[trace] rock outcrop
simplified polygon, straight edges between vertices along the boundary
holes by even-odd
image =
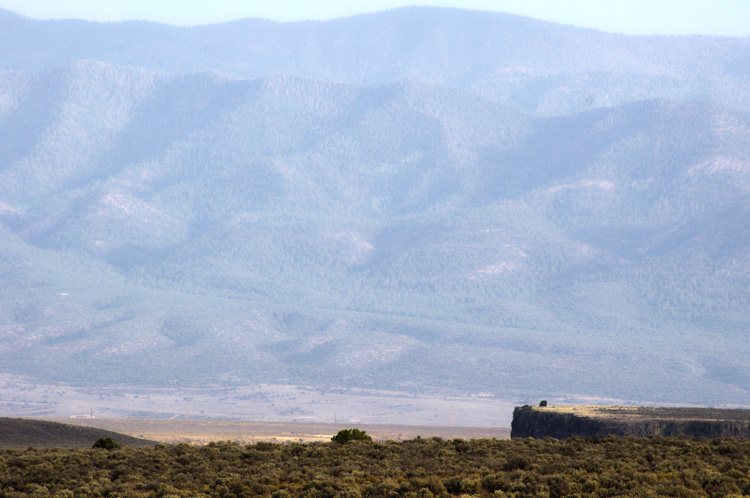
[[[683,435],[708,438],[727,437],[739,437],[750,438],[750,410],[732,409],[640,407],[557,406],[537,407],[527,405],[515,408],[513,415],[511,437],[516,438],[532,437],[537,438],[551,437],[556,438],[565,438],[573,436],[676,436]]]

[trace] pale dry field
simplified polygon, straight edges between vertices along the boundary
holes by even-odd
[[[326,442],[341,429],[352,428],[352,424],[273,422],[263,422],[216,420],[172,420],[140,419],[70,419],[55,418],[47,420],[104,429],[168,444],[188,443],[193,444],[206,444],[213,441],[231,441],[246,444],[262,441],[277,442]],[[507,428],[487,428],[369,424],[356,424],[357,429],[364,430],[376,440],[405,440],[420,437],[425,438],[437,436],[446,439],[460,438],[464,439],[483,438],[508,439],[511,431]]]
[[[636,422],[644,420],[703,420],[707,421],[726,420],[730,421],[743,420],[750,420],[750,410],[737,408],[723,409],[696,407],[648,407],[614,406],[576,405],[552,405],[544,407],[533,407],[537,410],[574,415],[584,417],[632,422]]]

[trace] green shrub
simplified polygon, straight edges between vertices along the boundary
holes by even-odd
[[[355,428],[351,429],[346,429],[339,431],[336,435],[331,438],[331,440],[340,444],[344,444],[350,441],[372,441],[372,439],[365,431],[361,431],[358,429]]]
[[[104,438],[100,438],[94,443],[93,448],[102,448],[108,450],[112,450],[120,446],[116,441],[109,437]]]

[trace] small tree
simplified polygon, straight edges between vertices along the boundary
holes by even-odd
[[[102,448],[107,450],[111,450],[116,448],[121,445],[115,441],[110,437],[100,438],[94,443],[93,448]]]
[[[340,444],[344,444],[350,441],[372,441],[372,439],[365,431],[361,431],[358,429],[355,428],[351,429],[345,429],[340,431],[330,439]]]
[[[539,405],[541,407],[546,407],[548,405],[547,400],[542,400]]]

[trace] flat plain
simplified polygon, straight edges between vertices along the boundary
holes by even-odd
[[[107,430],[167,444],[187,443],[200,445],[220,441],[229,441],[245,444],[250,444],[262,441],[277,442],[326,442],[341,429],[352,428],[352,424],[331,423],[277,422],[239,421],[227,420],[183,420],[145,419],[94,419],[76,418],[72,419],[48,419],[57,422]],[[483,438],[506,439],[510,438],[510,428],[431,426],[375,424],[358,424],[357,428],[364,430],[376,440],[391,440],[402,441],[417,438],[439,437],[445,439],[472,439]]]
[[[20,376],[0,375],[0,416],[32,418],[65,418],[91,416],[101,419],[171,419],[238,420],[266,422],[340,423],[351,425],[385,424],[425,426],[510,427],[513,407],[529,401],[500,399],[486,394],[410,394],[400,392],[358,389],[322,389],[300,386],[259,384],[255,385],[193,389],[177,388],[94,387],[38,384]]]

